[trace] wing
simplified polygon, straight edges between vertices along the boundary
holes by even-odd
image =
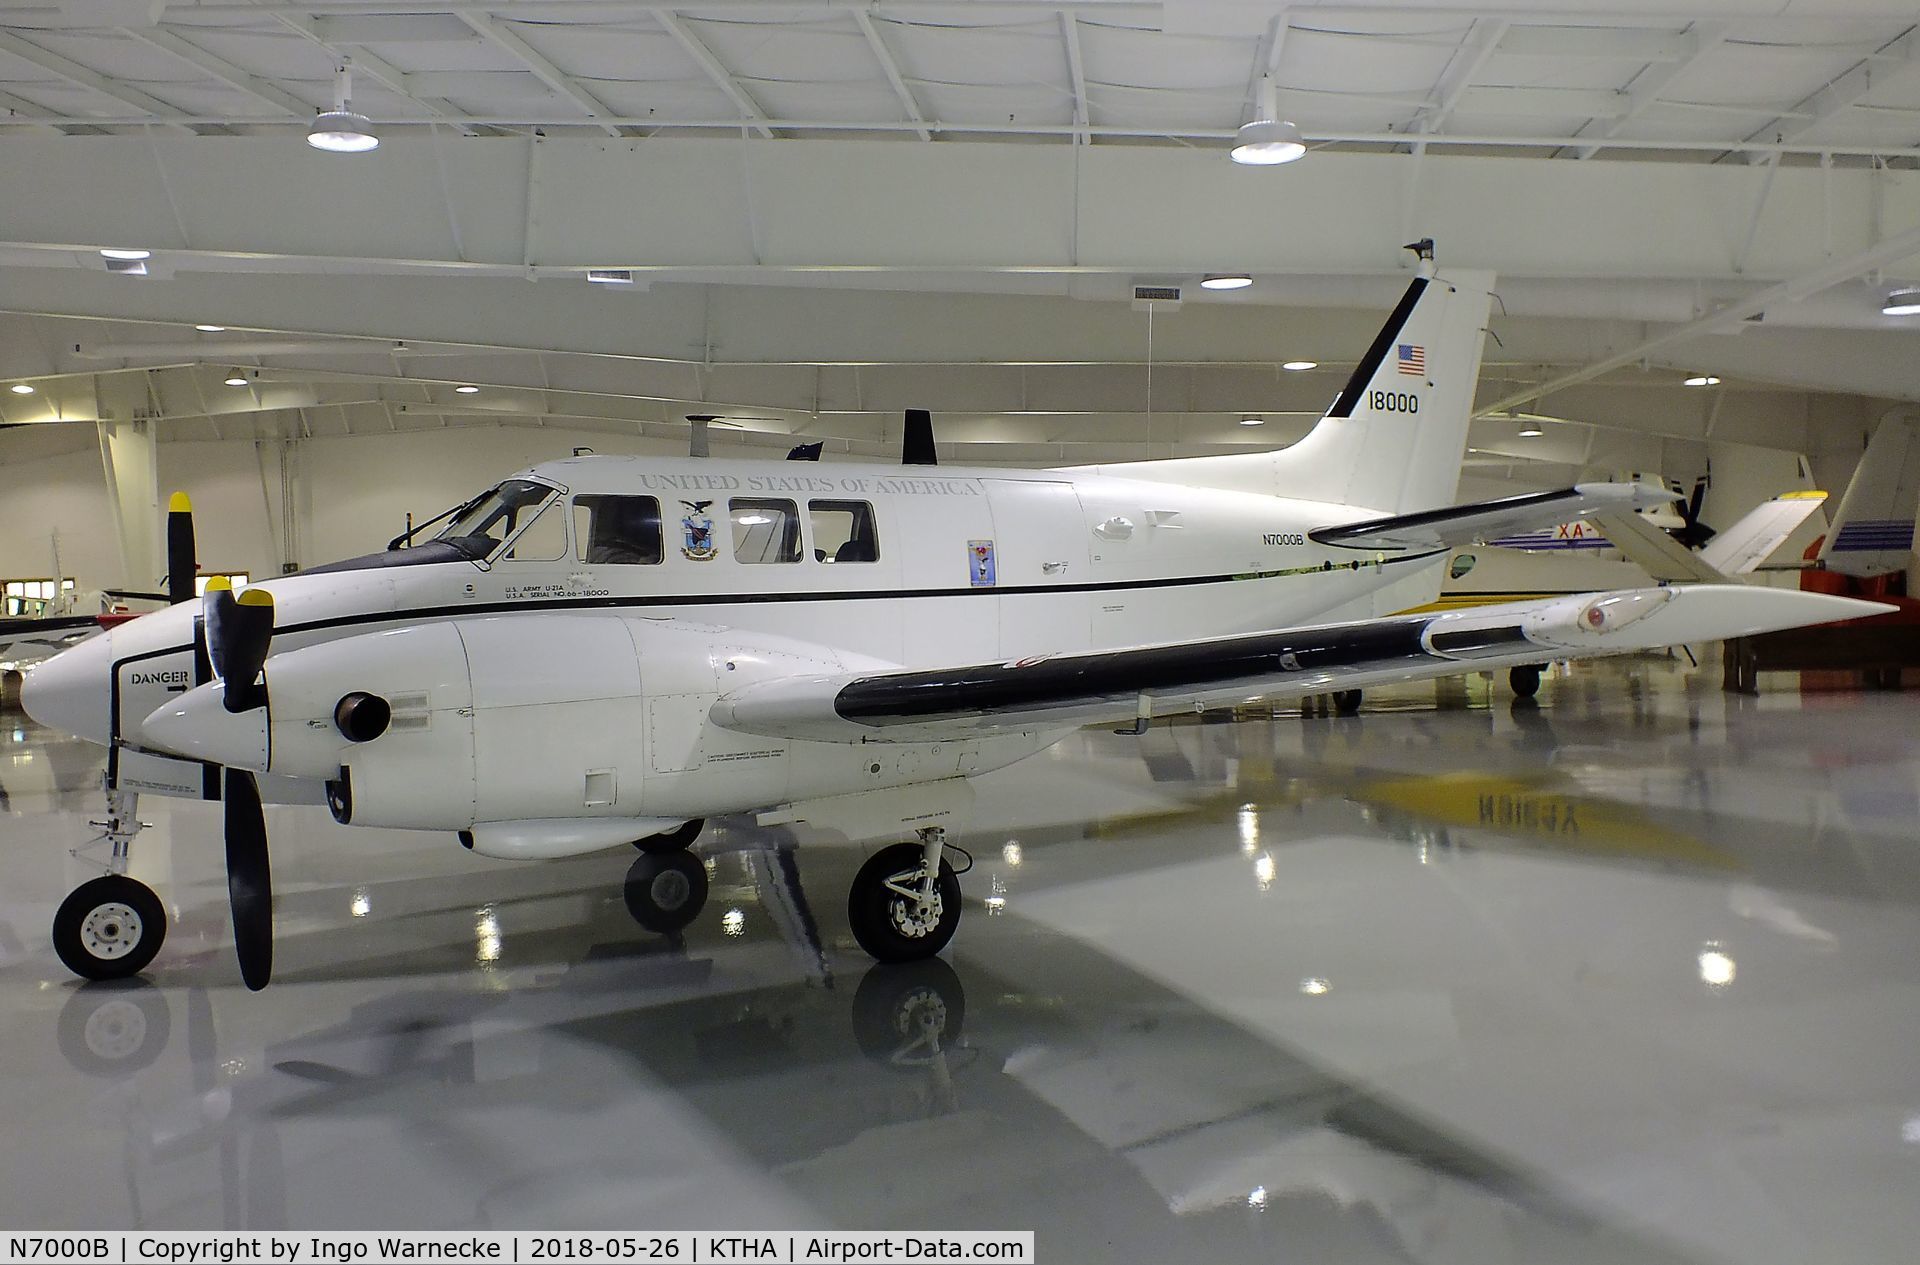
[[[1067,728],[1097,722],[1436,677],[1485,668],[1605,655],[1865,616],[1891,609],[1882,604],[1790,590],[1716,585],[1629,590],[1233,636],[939,669],[794,676],[764,681],[723,696],[710,709],[715,724],[766,736],[837,741],[930,741],[1003,731]]]
[[[1825,502],[1827,494],[1821,491],[1797,491],[1783,494],[1763,503],[1705,545],[1700,552],[1703,560],[1729,576],[1745,575],[1752,572]]]
[[[1611,543],[1628,559],[1642,568],[1655,580],[1669,582],[1728,583],[1729,577],[1645,517],[1630,512],[1602,513],[1593,519]]]
[[[1432,550],[1476,543],[1517,532],[1553,526],[1605,512],[1624,513],[1681,499],[1676,493],[1642,484],[1590,483],[1554,491],[1525,494],[1478,503],[1317,528],[1308,535],[1319,544],[1369,550]]]

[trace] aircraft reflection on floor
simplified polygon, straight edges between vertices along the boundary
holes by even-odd
[[[600,1193],[566,1195],[578,1224],[625,1224],[661,1202],[645,1177],[577,1160],[556,1172],[508,1144],[502,1127],[517,1119],[566,1120],[612,1111],[635,1089],[665,1094],[699,1118],[706,1157],[718,1150],[775,1181],[809,1224],[1033,1224],[1035,1192],[1064,1186],[1102,1191],[1101,1237],[1141,1251],[1199,1240],[1228,1255],[1312,1249],[1318,1257],[1387,1252],[1418,1261],[1509,1259],[1681,1260],[1657,1242],[1602,1223],[1510,1165],[1070,942],[1048,942],[1037,956],[1025,935],[991,936],[987,954],[866,972],[852,990],[801,977],[746,979],[723,942],[710,958],[687,946],[605,946],[542,982],[503,992],[427,987],[357,1005],[344,1021],[243,1054],[223,1047],[205,991],[184,991],[188,1082],[173,1099],[129,1091],[118,1098],[130,1222],[138,1228],[194,1223],[213,1208],[156,1202],[148,1191],[180,1189],[194,1166],[218,1168],[218,1224],[245,1229],[392,1224],[413,1214],[432,1178],[397,1176],[422,1163],[480,1180],[464,1213],[440,1205],[435,1223],[472,1229],[517,1226],[582,1180]],[[61,1028],[126,1026],[131,1005],[149,1032],[174,1030],[160,988],[77,987]],[[342,1174],[346,1166],[389,1174],[386,1199]]]

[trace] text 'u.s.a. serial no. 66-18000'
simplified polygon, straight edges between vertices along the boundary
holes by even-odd
[[[707,817],[753,811],[765,821],[808,821],[858,839],[914,837],[877,850],[855,878],[847,905],[853,934],[874,958],[897,961],[937,954],[955,933],[962,905],[944,834],[966,811],[969,778],[1034,755],[1083,723],[1143,723],[1155,714],[1730,637],[1874,613],[1871,602],[1731,585],[1680,585],[1413,615],[1388,614],[1433,600],[1451,546],[1673,498],[1665,490],[1605,483],[1453,507],[1490,300],[1490,274],[1436,272],[1426,249],[1418,273],[1333,405],[1305,439],[1281,451],[1043,471],[584,456],[536,465],[464,504],[436,539],[191,601],[126,622],[44,663],[28,677],[22,703],[38,722],[108,746],[110,872],[76,889],[56,915],[55,948],[77,974],[97,978],[137,973],[157,953],[166,925],[161,902],[125,873],[138,791],[224,800],[230,894],[243,979],[257,989],[271,975],[272,901],[262,800],[325,799],[340,823],[444,831],[485,856],[545,860],[636,842],[649,854],[636,910],[663,930],[704,895],[705,870],[685,851]]]

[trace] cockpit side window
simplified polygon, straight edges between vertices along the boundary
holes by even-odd
[[[794,563],[801,561],[801,537],[797,506],[792,500],[769,498],[732,498],[729,503],[735,559],[743,563]]]
[[[579,561],[591,564],[628,565],[661,563],[664,551],[660,504],[656,498],[648,496],[580,495],[574,498],[576,554]]]
[[[529,521],[547,501],[556,495],[555,488],[528,480],[509,480],[486,494],[453,520],[435,539],[451,544],[477,561],[489,557],[521,526]]]

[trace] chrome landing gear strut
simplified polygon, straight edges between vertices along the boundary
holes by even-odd
[[[918,829],[919,844],[901,843],[881,849],[859,870],[850,889],[848,909],[851,929],[860,946],[879,962],[916,961],[937,954],[951,940],[960,919],[961,905],[958,877],[944,857],[945,829],[935,826]]]
[[[77,857],[105,843],[110,851],[103,863],[108,873],[78,886],[59,906],[52,927],[53,945],[62,962],[78,976],[91,980],[119,979],[136,974],[151,962],[165,940],[167,921],[164,907],[152,889],[127,875],[133,839],[148,825],[137,818],[137,793],[115,789],[107,793],[108,814],[105,819],[89,822],[101,832],[83,848],[73,849]]]

